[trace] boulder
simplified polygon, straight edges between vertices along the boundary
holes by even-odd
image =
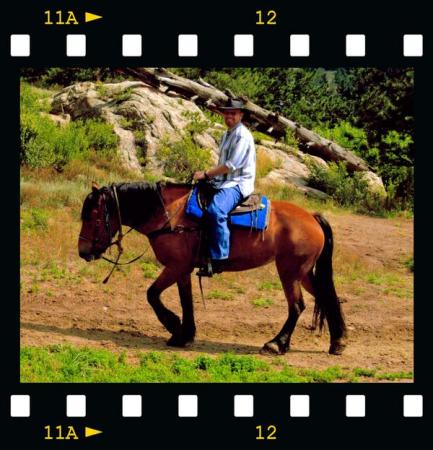
[[[73,120],[89,117],[95,117],[104,120],[113,125],[114,131],[119,137],[119,153],[124,164],[132,171],[141,172],[143,167],[137,156],[137,147],[141,147],[141,153],[145,155],[145,167],[158,175],[162,175],[162,167],[155,154],[162,139],[175,140],[181,138],[182,132],[191,120],[191,114],[196,114],[200,120],[205,120],[204,113],[192,102],[167,96],[155,89],[140,82],[126,81],[120,83],[108,83],[99,85],[91,82],[77,83],[64,89],[53,98],[51,112],[55,114],[66,113],[70,115]],[[201,133],[194,138],[200,145],[210,148],[216,156],[219,147],[211,134]]]

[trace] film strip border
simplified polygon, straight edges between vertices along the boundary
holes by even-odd
[[[306,58],[310,56],[310,34],[290,34],[288,38],[287,56],[293,57]],[[345,34],[345,56],[349,58],[361,58],[367,56],[367,38],[365,34]],[[403,56],[408,58],[424,56],[423,34],[402,34],[401,39],[401,48]],[[178,34],[177,39],[177,56],[193,58],[199,56],[199,34]],[[241,58],[254,57],[254,34],[234,34],[233,39],[233,56]],[[66,34],[65,53],[67,57],[75,58],[86,57],[86,44],[87,38],[86,34]],[[10,56],[23,58],[31,56],[31,34],[10,34]],[[139,57],[143,56],[142,34],[122,34],[122,57]],[[280,48],[279,53],[285,50]]]
[[[346,417],[351,418],[367,417],[368,409],[368,398],[364,395],[345,395],[345,404],[341,401],[341,407]],[[288,402],[288,417],[299,418],[310,418],[310,410],[314,408],[314,401],[310,400],[310,395],[289,395]],[[143,395],[123,395],[118,406],[119,417],[130,418],[143,417]],[[199,395],[177,395],[177,418],[199,418],[200,406]],[[402,395],[401,414],[403,418],[419,418],[424,416],[423,405],[423,395]],[[247,417],[251,418],[255,417],[254,395],[243,395],[233,395],[233,418],[240,418]],[[10,395],[10,418],[31,418],[31,395]],[[66,418],[86,418],[86,409],[87,400],[86,395],[77,395],[66,395],[65,408]],[[170,414],[176,414],[174,410]]]

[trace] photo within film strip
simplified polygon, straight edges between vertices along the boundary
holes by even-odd
[[[372,217],[369,230],[353,211],[344,223],[330,193],[309,186],[308,149],[316,160],[321,159],[319,145],[340,155],[347,149],[358,157],[364,150],[366,172],[378,178],[373,163],[381,152],[400,147],[403,160],[414,136],[394,131],[391,101],[413,89],[413,114],[400,120],[415,120],[416,148],[427,145],[427,95],[432,38],[424,26],[401,23],[390,32],[357,22],[355,27],[331,24],[334,29],[292,26],[295,14],[281,26],[282,12],[272,4],[265,19],[260,8],[252,6],[252,24],[243,24],[243,11],[218,11],[207,22],[180,16],[160,25],[150,14],[132,14],[131,24],[112,25],[117,10],[71,13],[68,9],[43,11],[43,27],[9,24],[1,45],[8,67],[10,117],[5,120],[8,147],[22,145],[19,156],[6,155],[17,167],[20,180],[20,261],[19,302],[6,305],[8,317],[19,317],[10,331],[21,338],[7,351],[11,365],[0,405],[6,422],[20,442],[75,441],[103,445],[139,442],[151,446],[143,432],[154,432],[162,448],[174,443],[202,445],[204,439],[228,446],[226,432],[237,446],[253,447],[270,440],[287,448],[297,426],[310,431],[312,441],[320,439],[312,429],[318,425],[356,431],[388,421],[397,430],[427,422],[431,412],[431,399],[424,345],[426,309],[413,295],[413,251],[408,223],[415,218],[403,208]],[[300,179],[308,212],[321,207],[334,230],[334,279],[349,334],[347,359],[336,350],[329,328],[318,331],[319,312],[312,321],[315,281],[297,286],[307,295],[307,311],[297,304],[296,321],[287,317],[287,288],[279,277],[281,269],[250,275],[243,271],[221,283],[226,274],[194,277],[194,271],[217,270],[217,266],[193,266],[191,308],[197,320],[196,339],[172,347],[175,325],[163,317],[167,307],[188,324],[191,319],[181,281],[154,299],[151,286],[164,268],[148,244],[141,259],[143,235],[139,239],[112,225],[117,219],[122,225],[121,206],[125,199],[114,188],[126,173],[92,155],[71,162],[55,158],[56,146],[49,134],[70,143],[76,141],[64,131],[74,123],[76,139],[99,139],[98,145],[113,145],[96,122],[115,112],[112,127],[133,138],[128,145],[137,152],[131,159],[148,176],[143,162],[147,157],[140,149],[164,140],[158,130],[160,116],[185,127],[193,139],[184,141],[193,148],[202,119],[214,121],[212,150],[217,162],[230,131],[224,110],[240,110],[252,135],[264,178],[289,181],[286,145],[300,145],[289,157],[303,166],[289,176]],[[349,107],[333,117],[332,127],[314,121],[315,101],[329,107],[314,81],[309,85],[311,98],[300,88],[299,96],[272,97],[274,85],[285,81],[277,69],[322,70],[331,96],[344,90]],[[111,240],[102,253],[115,265],[100,261],[94,246],[87,256],[82,248],[96,244],[83,224],[87,219],[84,200],[100,192],[112,196],[115,207],[97,218],[95,230],[107,229]],[[378,96],[388,88],[383,104],[383,123],[370,134],[359,124],[372,119],[370,109],[355,119],[358,98],[371,84]],[[162,107],[191,109],[199,118],[166,111],[141,111],[143,130],[136,128],[135,116],[122,116],[121,107],[136,90],[154,107],[160,95]],[[261,83],[246,72],[245,78],[224,68],[275,68],[274,81],[253,100],[238,89],[243,84]],[[90,101],[85,115],[72,110],[84,90],[89,89],[101,108],[115,107],[99,116]],[[218,96],[206,98],[184,88],[190,70],[193,81],[212,90],[218,84]],[[376,321],[373,297],[383,306],[388,301],[401,302],[389,312],[390,320]],[[368,265],[375,257],[372,245],[353,256],[363,239],[374,239],[382,256],[381,265]],[[383,76],[380,71],[412,69],[416,81]],[[194,229],[169,222],[179,210],[164,209],[170,227],[184,236]],[[263,188],[274,209],[288,192]],[[143,381],[139,370],[122,378],[119,373],[132,367],[156,370]],[[356,68],[376,70],[365,83],[356,84]],[[140,82],[114,94],[103,85],[133,81]],[[55,71],[82,69],[79,78],[63,80]],[[404,243],[394,245],[412,253],[394,255],[387,245],[397,236]],[[209,161],[206,166],[190,166],[206,180],[214,167]],[[303,116],[290,117],[290,102],[300,101]],[[191,185],[195,178],[178,180],[171,174],[163,182]],[[400,177],[381,185],[395,194]],[[38,107],[55,94],[58,102],[55,108]],[[115,266],[119,260],[132,261],[138,256],[138,261],[124,270]],[[249,309],[239,310],[231,306],[241,296]],[[327,168],[339,165],[340,159],[323,159]],[[168,195],[163,189],[157,192],[165,209]],[[345,69],[354,71],[342,81],[337,79]],[[391,263],[400,268],[391,275],[385,271]],[[82,92],[68,88],[91,82]],[[238,76],[235,93],[227,80]],[[367,267],[362,274],[357,262],[365,258]],[[284,305],[284,313],[276,320],[274,310]],[[45,150],[51,159],[49,163],[39,163]],[[351,335],[359,353],[350,353]],[[259,235],[265,241],[269,221]],[[294,125],[294,134],[287,133],[286,124]],[[42,146],[37,132],[51,145]],[[318,196],[310,204],[307,191]],[[69,263],[60,263],[60,255],[67,255]],[[386,221],[401,214],[391,227]],[[349,146],[354,140],[361,144],[355,150]],[[363,106],[376,99],[363,97]],[[280,158],[270,158],[271,151],[279,152]],[[240,316],[250,314],[242,327]],[[343,236],[350,244],[342,251]],[[389,350],[393,340],[403,343]],[[150,184],[159,178],[151,172]],[[248,343],[241,333],[253,336]],[[232,100],[244,102],[237,109]],[[28,126],[29,133],[23,137],[22,129]],[[365,314],[365,322],[353,319]],[[95,77],[90,71],[103,68]],[[166,229],[156,238],[164,240]],[[394,129],[407,130],[401,123]],[[153,156],[161,149],[155,144]],[[368,346],[368,353],[357,359]]]

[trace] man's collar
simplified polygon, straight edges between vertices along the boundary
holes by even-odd
[[[228,135],[229,134],[241,125],[242,125],[242,121],[238,122],[237,124],[231,128],[227,130]]]

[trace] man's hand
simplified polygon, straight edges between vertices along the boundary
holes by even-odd
[[[202,180],[206,178],[205,173],[204,171],[196,171],[193,176],[193,180],[198,181],[198,180]]]

